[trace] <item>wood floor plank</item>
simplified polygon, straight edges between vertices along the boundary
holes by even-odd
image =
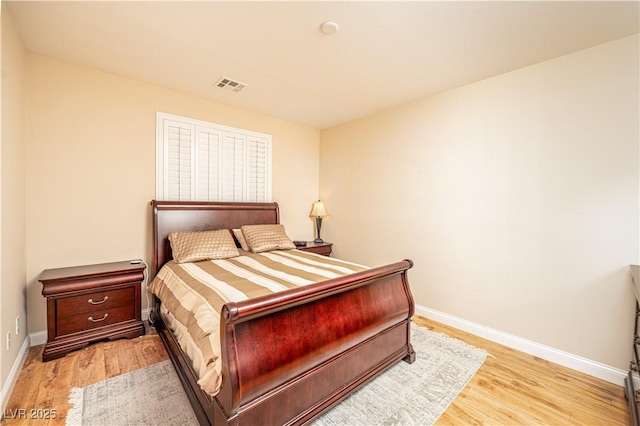
[[[73,387],[71,381],[73,376],[72,371],[74,365],[72,357],[65,357],[60,359],[59,358],[58,370],[59,374],[56,383],[56,388],[60,389],[61,391],[55,393],[50,408],[55,409],[55,417],[47,423],[51,425],[64,424],[67,412],[70,408],[68,401],[69,393]],[[63,393],[62,389],[69,390]]]
[[[159,338],[140,338],[138,341],[140,344],[134,346],[135,352],[140,364],[147,364],[145,365],[153,364],[164,361],[168,359],[168,355],[165,350],[164,346]]]
[[[623,388],[598,379],[424,318],[414,316],[414,321],[418,324],[486,350],[490,355],[471,381],[437,421],[437,425],[624,425],[630,422]],[[72,387],[82,387],[169,359],[162,343],[154,330],[148,328],[145,336],[129,340],[125,339],[98,343],[81,350],[73,352],[62,358],[45,363],[41,362],[42,346],[31,348],[4,413],[21,409],[55,409],[57,418],[52,420],[23,418],[5,419],[1,426],[33,424],[39,426],[64,425],[69,406],[67,398]]]
[[[27,424],[31,425],[39,423],[43,420],[48,420],[41,417],[45,417],[44,413],[52,407],[57,387],[57,383],[59,376],[59,362],[54,361],[51,367],[53,367],[44,369],[43,373],[33,405],[27,407],[29,411],[28,415],[29,421]]]
[[[120,364],[123,371],[130,372],[140,368],[145,364],[140,362],[144,360],[139,360],[136,354],[134,347],[129,345],[125,346],[123,345],[119,345],[120,353]],[[140,341],[136,343],[141,343]]]

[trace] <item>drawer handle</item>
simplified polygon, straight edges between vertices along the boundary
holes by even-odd
[[[94,318],[90,316],[88,319],[90,321],[95,323],[103,321],[108,317],[108,313],[106,313],[102,318],[98,319],[94,319]]]
[[[92,304],[93,305],[98,305],[103,303],[107,301],[108,297],[109,296],[105,296],[103,300],[95,302],[92,298],[88,299],[88,303]]]

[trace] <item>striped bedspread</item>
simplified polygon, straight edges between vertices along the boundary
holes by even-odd
[[[369,269],[364,266],[299,250],[280,250],[257,254],[241,251],[242,255],[227,259],[178,264],[174,261],[167,262],[147,288],[162,301],[161,313],[184,351],[192,362],[193,368],[199,379],[198,383],[209,395],[215,395],[221,386],[221,358],[219,324],[222,306],[229,301],[236,302]]]

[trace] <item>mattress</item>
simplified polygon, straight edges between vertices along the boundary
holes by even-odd
[[[233,258],[187,263],[178,263],[172,260],[162,267],[148,288],[162,303],[160,312],[184,352],[192,363],[192,367],[198,378],[198,383],[205,392],[213,396],[219,391],[221,383],[220,313],[223,305],[228,302],[236,302],[330,279],[368,269],[366,266],[299,250],[278,250],[257,254],[241,251],[241,255]]]

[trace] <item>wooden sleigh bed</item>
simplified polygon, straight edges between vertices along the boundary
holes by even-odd
[[[224,305],[221,313],[220,336],[222,359],[222,384],[217,395],[211,396],[202,390],[190,361],[160,313],[158,299],[154,297],[154,324],[170,356],[200,424],[229,425],[272,425],[308,423],[400,360],[412,363],[416,358],[410,340],[410,325],[414,304],[407,277],[407,270],[413,266],[409,259],[285,291]],[[279,223],[278,203],[236,203],[174,202],[152,201],[154,258],[152,271],[154,275],[171,259],[171,247],[168,238],[170,232],[239,228],[243,225]],[[327,335],[340,337],[328,341]]]

